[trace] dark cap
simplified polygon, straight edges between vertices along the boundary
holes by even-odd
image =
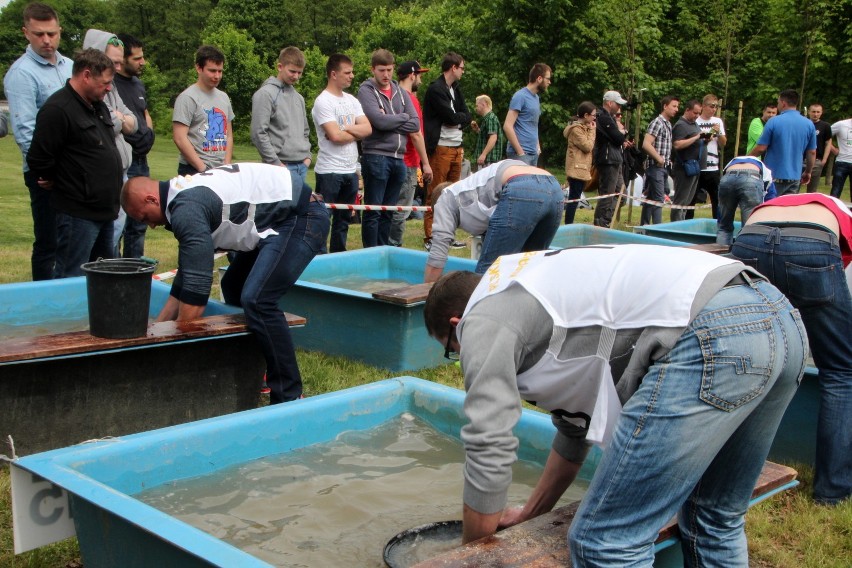
[[[407,61],[399,64],[396,71],[398,78],[404,78],[413,73],[421,74],[429,71],[428,67],[423,69],[417,61]]]

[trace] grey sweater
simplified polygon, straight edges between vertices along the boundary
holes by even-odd
[[[465,402],[465,412],[469,421],[460,432],[466,449],[464,503],[485,515],[504,509],[512,474],[510,465],[515,462],[518,442],[512,431],[520,416],[522,408],[516,377],[537,363],[547,350],[552,334],[553,320],[536,298],[521,286],[511,286],[505,290],[484,298],[462,319],[463,339],[461,361],[465,374],[465,389],[470,391],[473,384],[486,384],[487,400],[468,393]],[[622,405],[634,394],[651,364],[669,352],[683,333],[683,328],[646,327],[641,329],[618,330],[610,359],[613,380]],[[557,431],[552,446],[553,450],[569,461],[582,464],[590,448],[585,430],[552,415]],[[580,357],[597,353],[601,327],[569,329],[560,352],[560,358]],[[732,264],[715,270],[708,275],[692,302],[691,313],[693,318],[722,287],[744,268],[741,264]]]
[[[122,133],[122,123],[115,119],[115,110],[132,118],[135,126],[130,134],[135,133],[138,129],[138,123],[132,110],[126,106],[119,94],[117,89],[113,88],[104,98],[104,102],[113,114],[113,127],[116,139],[116,146],[120,155],[123,168],[125,175],[132,160],[132,148]],[[109,39],[116,37],[115,34],[90,28],[86,33],[83,44],[83,49],[92,48],[105,52]]]
[[[309,138],[310,130],[307,118],[304,98],[291,86],[280,81],[275,77],[269,77],[252,96],[252,115],[250,133],[252,142],[258,150],[264,163],[278,165],[288,162],[300,162],[311,156],[311,151]]]
[[[362,108],[372,127],[372,134],[364,139],[361,145],[363,154],[377,154],[402,159],[405,154],[409,133],[420,132],[420,120],[408,94],[392,81],[390,98],[381,92],[373,79],[368,79],[361,84],[357,96]]]

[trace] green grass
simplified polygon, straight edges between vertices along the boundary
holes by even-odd
[[[798,469],[802,483],[800,487],[758,505],[748,513],[747,524],[752,564],[759,567],[798,568],[847,568],[852,554],[852,502],[833,508],[817,506],[809,500],[813,470],[800,464],[788,464]],[[0,139],[0,218],[4,219],[0,233],[0,284],[31,280],[29,261],[32,241],[32,226],[27,192],[22,180],[20,165],[20,154],[11,137]],[[13,555],[10,482],[7,468],[0,466],[0,566],[18,568],[75,568],[82,566],[75,538],[17,556]],[[390,377],[393,373],[339,357],[332,357],[320,353],[299,351],[298,360],[304,379],[306,397],[369,383]],[[146,254],[160,260],[159,272],[176,268],[177,243],[169,232],[159,228],[149,232],[146,241]],[[177,153],[171,141],[160,138],[149,158],[153,178],[166,179],[176,174]],[[435,368],[410,372],[415,376],[458,388],[464,387],[458,366],[445,365]],[[422,221],[408,221],[404,247],[422,250]],[[625,228],[638,222],[639,210],[624,208],[614,228]],[[258,156],[253,147],[237,146],[235,161],[258,161]],[[350,249],[360,248],[360,225],[351,225],[348,243]],[[591,223],[593,214],[588,210],[577,210],[576,223]],[[470,248],[450,251],[454,255],[469,256]],[[710,217],[709,209],[699,209],[696,217]],[[457,236],[463,241],[466,236],[461,230]],[[313,184],[313,172],[309,173],[309,183]],[[4,443],[0,453],[8,453]]]

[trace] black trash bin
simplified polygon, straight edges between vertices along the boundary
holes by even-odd
[[[83,264],[82,268],[86,276],[90,334],[97,337],[116,339],[144,337],[147,332],[152,276],[157,264],[137,259],[103,259]]]

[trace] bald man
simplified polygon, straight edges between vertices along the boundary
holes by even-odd
[[[213,255],[217,249],[236,253],[221,283],[226,303],[244,307],[248,329],[257,337],[267,362],[267,384],[271,390],[270,404],[298,399],[302,393],[301,378],[288,325],[278,302],[322,247],[329,231],[329,217],[320,197],[303,190],[302,182],[296,184],[289,169],[267,164],[241,163],[220,166],[192,176],[180,176],[161,183],[146,177],[131,178],[124,186],[120,200],[128,216],[153,228],[163,224],[179,242],[178,270],[169,298],[156,321],[191,320],[202,316],[212,287]]]

